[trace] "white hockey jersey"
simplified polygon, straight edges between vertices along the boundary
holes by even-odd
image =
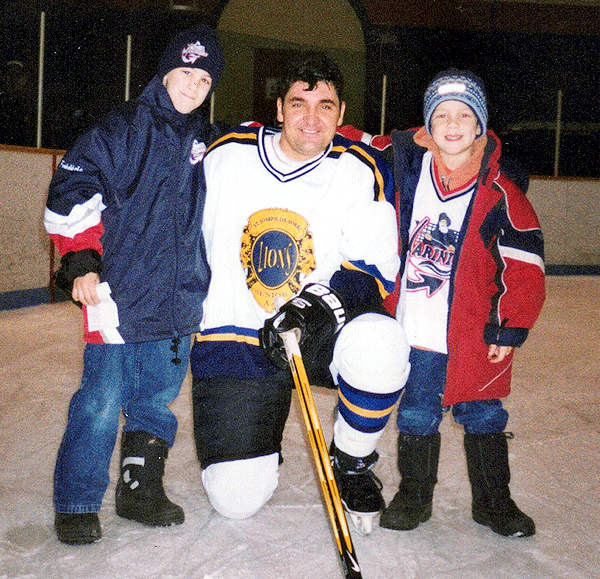
[[[458,240],[465,216],[477,184],[475,177],[461,189],[450,193],[440,189],[433,174],[433,157],[431,151],[423,155],[421,171],[413,204],[406,259],[397,311],[397,317],[407,333],[410,345],[447,354],[447,335],[449,288]]]
[[[258,346],[258,331],[279,306],[301,290],[305,284],[313,282],[329,283],[333,275],[343,268],[367,273],[377,280],[382,298],[392,290],[399,267],[397,229],[394,208],[388,201],[394,193],[390,170],[371,148],[336,135],[331,145],[319,156],[306,162],[293,162],[284,157],[279,147],[280,131],[264,127],[240,127],[215,143],[204,159],[207,193],[203,224],[203,231],[211,274],[210,286],[204,305],[204,318],[192,355],[192,372],[200,377],[266,375],[272,371]]]

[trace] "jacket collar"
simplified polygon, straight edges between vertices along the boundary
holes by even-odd
[[[189,114],[183,114],[176,111],[159,75],[156,75],[145,88],[139,98],[139,101],[158,111],[159,115],[165,118],[171,123],[178,125],[184,125],[188,123],[191,118],[196,116],[197,110]]]
[[[463,189],[466,186],[472,184],[480,172],[484,155],[484,150],[487,144],[488,139],[487,134],[473,142],[473,154],[459,167],[453,170],[448,169],[445,165],[440,154],[439,149],[432,136],[427,133],[423,127],[414,134],[413,139],[417,145],[423,147],[432,152],[436,169],[435,173],[439,176],[442,189],[446,192],[452,192]]]

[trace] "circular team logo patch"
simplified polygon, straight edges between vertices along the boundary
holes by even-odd
[[[270,208],[259,211],[250,216],[242,234],[241,247],[241,262],[246,272],[247,284],[257,302],[268,312],[272,312],[279,301],[285,302],[298,292],[303,279],[315,269],[315,259],[313,242],[308,223],[302,216],[290,210]]]
[[[187,64],[191,64],[195,63],[198,58],[203,57],[207,57],[209,56],[204,46],[198,41],[194,43],[190,43],[182,50],[181,57],[182,62]]]

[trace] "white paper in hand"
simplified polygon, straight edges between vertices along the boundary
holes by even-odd
[[[87,306],[88,328],[89,332],[96,331],[100,331],[118,327],[119,322],[117,306],[113,299],[110,297],[111,291],[109,284],[106,282],[101,282],[96,288],[100,303],[97,305]]]

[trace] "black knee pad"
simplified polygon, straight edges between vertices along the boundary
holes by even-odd
[[[289,372],[282,372],[270,377],[239,380],[231,378],[209,379],[201,379],[194,377],[192,391],[194,427],[194,432],[197,454],[203,469],[215,462],[245,459],[281,451],[281,442],[290,407],[292,384]]]

